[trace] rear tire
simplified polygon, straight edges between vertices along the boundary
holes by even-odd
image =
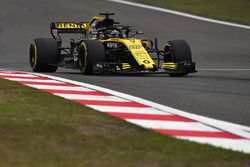
[[[103,43],[99,41],[95,40],[87,40],[82,42],[79,48],[79,66],[81,73],[85,74],[86,75],[90,75],[94,73],[94,67],[95,63],[100,62],[105,62],[105,49]]]
[[[164,62],[172,62],[176,63],[185,62],[192,62],[192,56],[190,47],[186,41],[182,40],[172,40],[167,42],[164,48],[164,52],[167,53],[168,53],[167,56],[164,57]],[[188,74],[188,73],[183,72],[185,73],[171,73],[168,75],[173,76],[184,76]]]
[[[54,39],[50,38],[38,38],[34,39],[30,46],[29,56],[30,58],[30,65],[33,71],[36,72],[55,72],[57,69],[57,64],[59,61],[59,51],[57,43]]]

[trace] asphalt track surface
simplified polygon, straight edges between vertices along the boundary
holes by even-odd
[[[165,75],[131,75],[121,76],[117,75],[107,76],[86,76],[82,75],[76,70],[69,70],[60,68],[57,73],[53,73],[52,75],[92,84],[129,94],[189,112],[218,119],[245,125],[250,126],[250,31],[245,29],[238,28],[200,21],[165,13],[109,2],[102,0],[73,0],[69,1],[63,0],[44,0],[40,1],[24,0],[1,0],[0,3],[1,8],[0,13],[0,68],[27,71],[31,71],[28,58],[29,45],[32,39],[36,37],[50,37],[49,23],[53,21],[88,21],[92,16],[104,11],[116,12],[115,18],[122,23],[133,26],[135,29],[144,31],[147,37],[151,38],[158,37],[161,47],[167,40],[178,39],[185,39],[192,46],[193,58],[197,63],[198,73],[188,75],[187,77],[176,78]]]

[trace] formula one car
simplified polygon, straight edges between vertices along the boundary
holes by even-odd
[[[55,22],[51,23],[51,34],[53,38],[35,38],[30,46],[30,64],[34,72],[55,72],[58,67],[63,67],[75,69],[80,69],[81,73],[85,74],[108,73],[166,73],[172,76],[183,76],[195,72],[195,62],[192,62],[191,49],[185,40],[173,40],[166,43],[163,50],[158,49],[158,43],[157,39],[139,39],[134,37],[142,32],[137,31],[131,35],[132,31],[132,27],[121,25],[109,17],[115,13],[100,13],[100,16],[95,16],[88,22],[82,22],[78,23],[72,22]],[[62,33],[67,34],[77,33],[81,35],[79,39],[70,39],[70,46],[64,47],[63,45],[61,35]]]

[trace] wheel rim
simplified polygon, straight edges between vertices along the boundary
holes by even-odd
[[[84,42],[79,46],[84,46],[80,49],[82,49],[81,56],[81,58],[79,60],[80,71],[83,73],[84,73],[87,67],[87,48],[85,43]]]
[[[36,67],[37,61],[37,48],[34,42],[33,41],[30,47],[30,64],[33,69]]]

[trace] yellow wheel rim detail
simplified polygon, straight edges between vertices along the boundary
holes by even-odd
[[[85,54],[84,52],[85,55],[84,60],[84,64],[82,64],[82,66],[80,70],[82,71],[80,72],[85,72],[87,65],[87,56],[88,56],[86,44],[83,42],[82,41],[81,46],[83,46],[85,50]],[[81,63],[82,63],[82,62],[81,61]]]
[[[35,68],[37,63],[37,48],[35,43],[33,40],[32,44],[31,44],[34,50],[34,54],[33,54],[31,59],[32,63],[32,68]]]

